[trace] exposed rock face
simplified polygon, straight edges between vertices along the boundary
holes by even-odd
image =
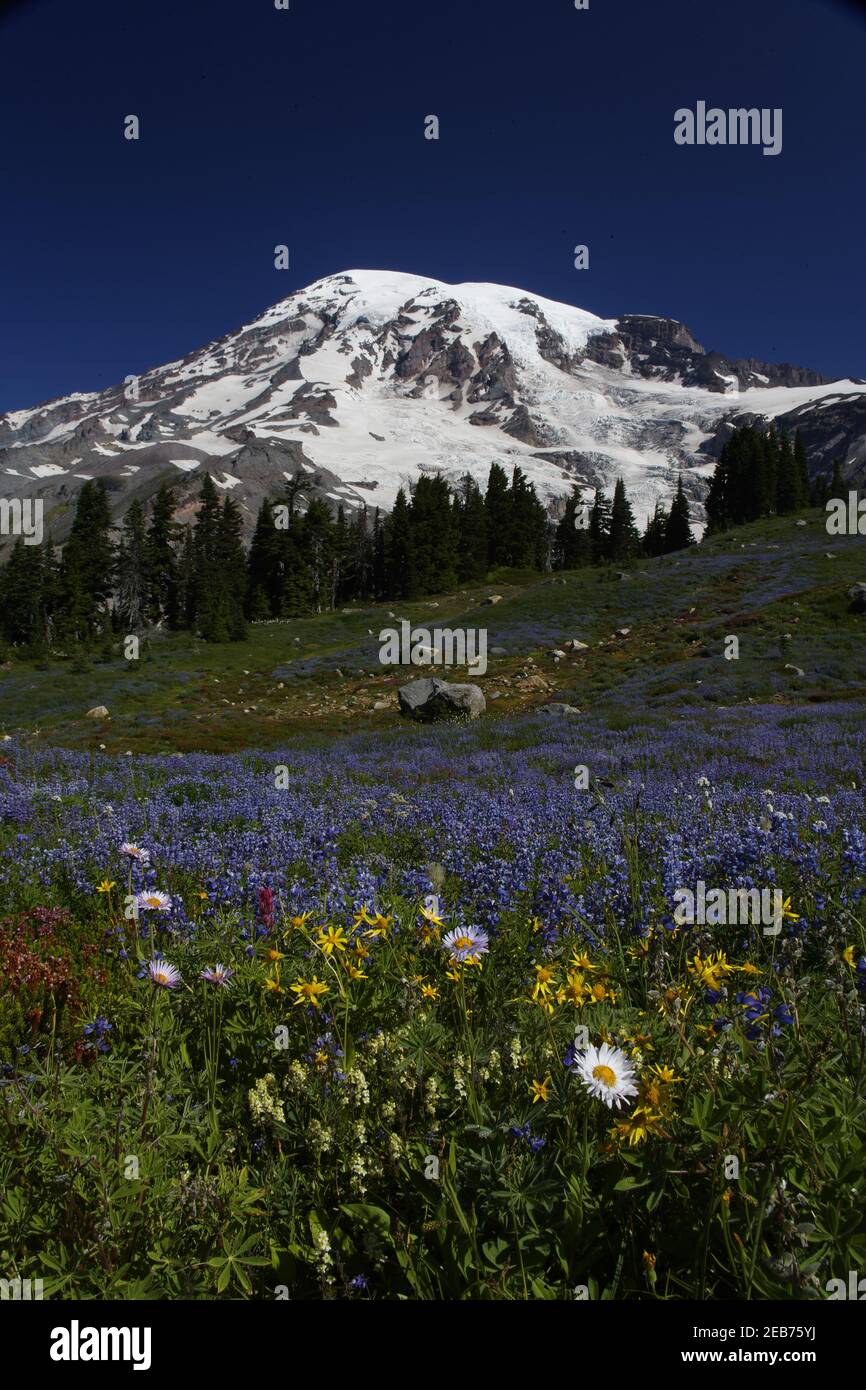
[[[450,683],[434,677],[417,679],[400,688],[398,695],[401,713],[408,717],[429,722],[458,719],[476,719],[486,710],[486,700],[481,690],[476,684]]]
[[[853,611],[859,613],[866,613],[866,583],[862,582],[858,582],[848,590],[848,596],[851,601],[851,606]]]

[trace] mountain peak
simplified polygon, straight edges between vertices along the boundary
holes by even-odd
[[[62,539],[74,494],[88,478],[104,478],[118,517],[133,496],[146,501],[166,479],[191,500],[205,470],[238,500],[249,529],[264,495],[277,496],[286,479],[303,470],[320,478],[319,495],[351,512],[368,505],[389,510],[398,491],[423,473],[438,472],[455,482],[467,471],[483,485],[493,462],[520,467],[553,509],[576,487],[612,489],[616,477],[624,478],[639,519],[670,498],[680,473],[697,512],[722,439],[734,419],[793,417],[812,433],[813,456],[818,466],[843,432],[849,475],[866,462],[863,386],[850,381],[827,384],[813,372],[746,360],[734,363],[705,350],[683,323],[654,315],[632,314],[609,320],[517,287],[486,283],[451,284],[402,271],[353,269],[331,275],[293,293],[241,328],[177,360],[98,393],[81,393],[0,417],[0,468],[7,493],[43,497],[47,524]],[[821,421],[834,421],[833,439]]]

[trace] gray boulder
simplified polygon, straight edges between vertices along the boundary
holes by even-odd
[[[434,677],[417,679],[400,688],[398,694],[401,713],[407,717],[428,722],[479,717],[485,711],[486,703],[483,693],[477,685],[465,683],[450,683]]]
[[[542,706],[541,712],[546,714],[563,715],[578,715],[581,713],[580,709],[569,704],[560,702],[553,702],[546,705]]]

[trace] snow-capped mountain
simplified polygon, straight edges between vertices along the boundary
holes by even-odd
[[[866,382],[851,380],[832,382],[804,369],[747,361],[731,362],[702,348],[683,324],[642,314],[608,319],[513,288],[490,284],[451,285],[402,272],[352,271],[328,277],[278,303],[251,323],[190,355],[99,393],[78,394],[0,416],[0,495],[44,498],[46,526],[62,541],[75,494],[84,479],[105,477],[117,517],[136,495],[145,500],[168,478],[190,515],[198,492],[196,477],[208,470],[219,488],[233,491],[251,527],[260,501],[300,471],[319,476],[318,493],[351,511],[366,505],[390,509],[399,488],[424,472],[440,471],[453,481],[468,471],[483,485],[492,462],[520,466],[553,508],[578,483],[590,488],[624,478],[640,520],[651,511],[657,498],[670,499],[680,469],[691,497],[699,503],[730,422],[763,416],[801,425],[817,470],[841,455],[851,478],[866,470]]]

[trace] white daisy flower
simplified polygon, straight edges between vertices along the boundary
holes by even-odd
[[[159,890],[150,889],[139,893],[136,897],[135,902],[139,911],[147,911],[170,912],[172,907],[172,901],[169,895]]]
[[[489,948],[487,933],[478,928],[461,928],[450,931],[443,939],[443,946],[450,951],[452,960],[462,962],[471,957],[475,957],[487,952]]]
[[[200,972],[200,978],[205,981],[219,987],[229,987],[234,971],[232,968],[221,963],[217,963],[214,967],[208,967]]]
[[[132,842],[124,842],[120,847],[120,852],[135,861],[143,865],[148,865],[150,861],[150,853],[145,849]]]
[[[149,962],[147,968],[151,983],[171,990],[181,983],[181,976],[179,971],[176,967],[161,959],[154,959]]]
[[[599,1049],[592,1046],[577,1054],[574,1067],[582,1083],[594,1098],[602,1100],[609,1108],[621,1106],[624,1102],[637,1094],[634,1069],[631,1062],[621,1050],[604,1043]]]

